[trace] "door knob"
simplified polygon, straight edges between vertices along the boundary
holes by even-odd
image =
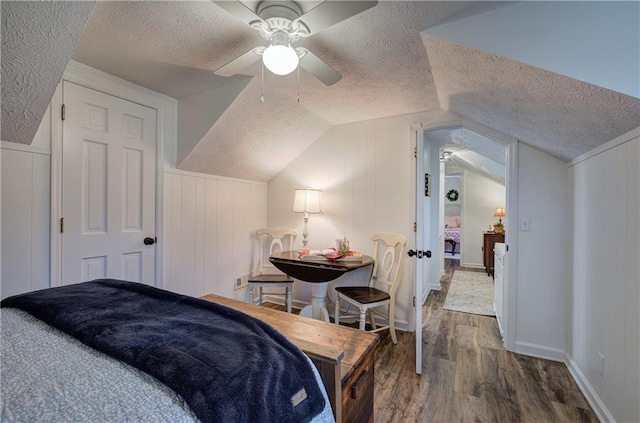
[[[150,237],[146,237],[143,241],[145,245],[152,245],[156,243],[157,242],[157,238],[156,237],[152,238]]]
[[[430,250],[422,251],[424,250],[413,250],[411,249],[407,251],[408,256],[410,257],[417,256],[418,259],[420,259],[424,256],[431,259],[432,253]]]

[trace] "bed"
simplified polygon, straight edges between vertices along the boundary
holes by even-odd
[[[173,422],[218,421],[232,422],[277,421],[334,422],[327,395],[316,369],[306,355],[268,324],[231,308],[132,282],[112,280],[97,280],[78,284],[44,290],[8,298],[2,301],[0,311],[2,330],[1,373],[2,421],[57,422],[103,422],[124,421],[147,422],[169,421]]]
[[[453,255],[456,251],[457,246],[459,246],[460,242],[460,228],[445,228],[444,233],[444,238],[446,243],[450,244],[450,251],[446,251],[446,247],[444,252],[449,252]]]

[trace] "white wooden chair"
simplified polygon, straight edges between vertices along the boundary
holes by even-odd
[[[335,288],[337,292],[337,298],[335,308],[335,324],[339,324],[340,316],[340,300],[344,300],[359,308],[359,330],[365,330],[366,315],[368,310],[373,333],[389,328],[393,343],[397,345],[397,339],[395,331],[395,297],[401,280],[404,257],[404,249],[406,242],[404,235],[391,233],[378,233],[371,236],[374,243],[374,265],[371,278],[368,286],[347,286]],[[375,315],[382,316],[388,324],[377,328]],[[386,306],[387,314],[377,308]]]
[[[269,294],[284,295],[287,312],[291,313],[292,309],[292,289],[294,280],[274,267],[268,260],[270,255],[282,251],[293,250],[294,241],[297,233],[294,229],[282,228],[267,227],[256,230],[256,235],[258,243],[258,248],[256,264],[254,274],[248,278],[249,303],[253,303],[254,299],[254,288],[259,288],[259,304],[262,305],[263,292],[263,288],[284,288],[284,292],[280,293],[269,291]]]

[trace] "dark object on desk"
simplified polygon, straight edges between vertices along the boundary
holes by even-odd
[[[300,350],[268,324],[230,308],[137,283],[103,279],[15,296],[2,301],[2,307],[15,307],[74,337],[89,346],[139,369],[161,381],[181,396],[202,422],[234,421],[308,421],[323,410],[324,399],[310,364]],[[291,399],[304,388],[307,398],[294,406]]]
[[[371,265],[373,261],[372,257],[367,256],[363,256],[361,261],[346,261],[318,260],[312,260],[308,261],[301,259],[296,251],[284,251],[284,252],[273,254],[269,259],[276,267],[293,278],[308,282],[327,282],[336,279],[345,273],[359,268]]]
[[[486,271],[488,275],[493,276],[494,272],[494,252],[493,250],[495,243],[504,243],[504,239],[505,237],[504,233],[500,234],[491,232],[485,232],[483,242],[483,263]]]

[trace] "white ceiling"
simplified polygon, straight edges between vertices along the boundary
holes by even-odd
[[[253,47],[265,44],[259,34],[213,3],[206,1],[123,2],[97,2],[73,53],[74,60],[178,99],[184,105],[196,95],[206,95],[213,110],[218,103],[229,104],[201,138],[183,142],[196,146],[186,151],[179,165],[183,169],[225,176],[268,181],[333,125],[438,109],[449,110],[528,143],[566,160],[573,158],[640,125],[640,99],[625,95],[422,33],[424,29],[462,14],[490,13],[484,2],[412,1],[382,1],[375,7],[300,41],[299,45],[308,48],[342,74],[344,79],[328,88],[305,72],[300,70],[300,103],[296,102],[298,86],[297,73],[279,78],[266,72],[262,86],[259,61],[243,73],[252,78],[236,97],[226,86],[247,76],[221,77],[212,74],[214,70]],[[31,142],[4,127],[8,109],[33,109],[21,125],[29,130],[41,120],[39,101],[25,99],[25,95],[5,99],[5,80],[14,93],[33,82],[27,78],[6,78],[5,61],[10,51],[20,47],[20,40],[12,39],[14,25],[33,27],[29,15],[21,21],[5,19],[6,2],[2,2],[3,26],[2,74],[3,88],[2,95],[3,141]],[[50,53],[37,51],[29,60],[36,61],[39,71],[48,70]],[[61,14],[47,13],[50,21],[66,28],[80,25]],[[263,91],[267,101],[263,104],[258,100]],[[13,72],[19,74],[24,71],[18,64]]]

